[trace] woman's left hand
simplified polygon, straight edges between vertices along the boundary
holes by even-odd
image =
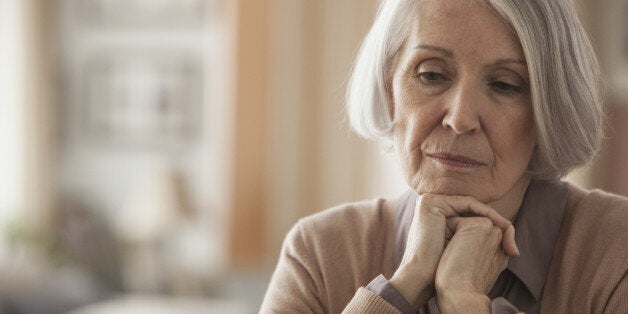
[[[508,256],[504,253],[501,243],[503,231],[492,223],[488,218],[480,217],[453,217],[447,219],[448,229],[452,230],[453,234],[442,255],[437,269],[435,281],[437,304],[442,313],[455,313],[460,312],[487,313],[491,312],[490,300],[487,295],[499,275],[506,268],[508,261]]]

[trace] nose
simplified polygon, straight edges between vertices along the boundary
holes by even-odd
[[[446,107],[447,112],[443,118],[442,124],[445,129],[450,129],[459,134],[471,133],[472,134],[478,132],[481,126],[480,119],[480,109],[483,99],[478,88],[476,87],[462,84],[456,89],[453,96],[450,98]]]

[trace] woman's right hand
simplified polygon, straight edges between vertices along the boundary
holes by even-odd
[[[489,206],[480,202],[469,196],[459,196],[428,194],[422,194],[417,198],[413,219],[408,235],[405,251],[400,266],[389,281],[411,305],[415,309],[422,307],[435,293],[434,282],[437,268],[447,242],[453,235],[454,231],[449,229],[446,222],[448,218],[454,217],[477,216],[488,218],[503,231],[502,244],[505,252],[510,256],[517,256],[518,252],[514,237],[514,228],[510,222]]]

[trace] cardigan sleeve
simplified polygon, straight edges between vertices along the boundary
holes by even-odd
[[[380,275],[372,281],[366,288],[370,293],[365,292],[367,291],[359,291],[353,299],[360,298],[369,298],[373,301],[363,302],[360,303],[375,303],[382,299],[395,308],[399,313],[415,313],[407,301],[389,281],[382,275]],[[494,299],[491,303],[491,314],[516,314],[521,312],[506,299],[502,297]],[[421,310],[419,313],[431,312],[429,311]],[[357,314],[360,311],[356,311]]]
[[[396,307],[389,303],[379,295],[365,288],[360,287],[353,298],[342,312],[343,314],[346,313],[356,314],[361,313],[388,313],[392,314],[403,313],[396,308]]]
[[[386,301],[392,305],[399,311],[403,313],[414,313],[417,311],[413,311],[411,306],[408,302],[399,292],[384,276],[380,274],[379,276],[374,279],[367,285],[366,289],[378,295]]]
[[[300,223],[297,223],[290,231],[286,237],[282,247],[277,266],[273,274],[267,291],[261,306],[260,313],[323,313],[327,312],[321,298],[322,281],[320,277],[320,273],[314,266],[309,259],[306,245],[304,240]]]
[[[260,309],[260,313],[326,313],[330,311],[323,296],[327,295],[320,270],[308,249],[301,224],[297,223],[289,232],[283,244],[277,266],[273,274],[267,291]],[[357,291],[342,313],[401,313],[396,307],[389,303],[381,296],[361,286]]]

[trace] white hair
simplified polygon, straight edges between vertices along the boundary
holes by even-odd
[[[528,67],[532,104],[536,123],[537,145],[527,171],[536,178],[546,179],[564,176],[573,169],[587,163],[596,155],[603,137],[604,122],[601,71],[593,48],[570,0],[486,0],[485,2],[501,15],[517,36],[521,44]],[[416,17],[416,4],[421,0],[383,0],[376,18],[359,51],[347,91],[347,110],[352,128],[363,138],[384,140],[392,144],[393,108],[391,94],[392,74],[396,58],[411,29],[411,25]]]

